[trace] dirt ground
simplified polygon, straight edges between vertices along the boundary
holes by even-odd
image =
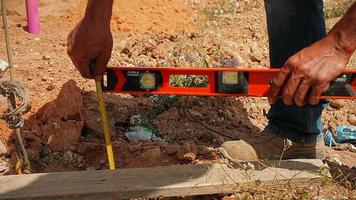
[[[93,81],[83,79],[75,69],[66,53],[66,37],[69,32],[82,17],[85,7],[86,1],[76,0],[40,0],[42,34],[32,35],[26,32],[26,18],[23,1],[11,0],[8,7],[15,77],[25,85],[30,94],[32,109],[25,117],[25,125],[21,130],[34,172],[45,172],[102,169],[106,168],[106,157],[102,132]],[[269,66],[268,51],[268,42],[263,0],[239,0],[235,1],[203,0],[136,0],[126,1],[116,0],[112,23],[114,39],[114,48],[110,65],[115,66],[183,67],[239,67],[264,68]],[[218,162],[223,160],[215,148],[225,141],[240,137],[258,134],[267,124],[266,114],[269,108],[265,98],[236,98],[156,96],[107,94],[105,97],[109,113],[110,125],[116,159],[119,167],[145,167],[176,164],[196,164]],[[327,162],[335,173],[332,174],[340,179],[340,171],[351,175],[322,188],[318,195],[310,188],[307,198],[321,197],[339,198],[355,197],[356,169],[356,151],[349,146],[344,145],[337,148],[328,148]],[[355,101],[338,100],[333,102],[322,115],[325,128],[335,132],[338,125],[356,125],[356,116]],[[14,133],[6,128],[6,123],[0,120],[0,163],[6,166],[5,174],[13,174],[14,156]],[[138,125],[149,128],[161,139],[149,142],[129,142],[125,136],[130,127]],[[345,7],[353,1],[340,0],[338,1],[326,1],[327,24],[328,30],[336,23]],[[258,194],[244,192],[231,196],[200,197],[197,199],[218,199],[259,198]],[[4,39],[0,36],[0,59],[6,59]],[[295,190],[289,198],[301,198],[305,193]],[[356,60],[354,55],[348,66],[355,69]],[[2,112],[5,108],[5,100],[0,98]],[[4,29],[0,29],[1,36]]]

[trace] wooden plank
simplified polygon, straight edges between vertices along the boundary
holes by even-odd
[[[219,164],[197,165],[179,165],[163,167],[121,169],[114,171],[105,170],[97,171],[85,171],[35,174],[19,176],[15,175],[0,177],[0,199],[123,199],[145,197],[161,197],[198,195],[236,192],[241,185],[255,183],[259,183],[261,187],[276,186],[280,186],[287,183],[296,186],[307,184],[320,178],[319,171],[323,164],[321,160],[305,160],[299,159],[279,162],[253,163],[255,169],[243,169],[243,166],[251,166],[251,164],[242,163],[233,165]]]

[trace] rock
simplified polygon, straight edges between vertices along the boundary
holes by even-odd
[[[161,163],[161,159],[162,153],[159,147],[155,147],[155,148],[149,150],[132,159],[128,164],[128,167],[146,167],[159,166]]]
[[[83,169],[85,165],[83,163],[79,163],[77,167],[80,169]]]
[[[151,160],[153,161],[158,160],[158,159],[161,155],[161,151],[159,147],[155,147],[155,148],[149,150],[142,154],[142,157],[148,160],[148,161]]]
[[[334,157],[332,161],[336,163],[340,166],[342,166],[342,162],[341,162],[340,158],[336,157]]]
[[[76,162],[78,163],[82,163],[83,159],[84,160],[83,156],[77,156]]]
[[[4,164],[0,164],[0,173],[4,173],[6,170],[6,168]]]
[[[26,145],[27,153],[34,159],[43,159],[47,157],[49,152],[47,148],[43,144],[43,142],[32,141],[24,138],[27,142]]]
[[[189,109],[190,114],[194,117],[198,118],[202,118],[204,116],[202,114],[198,112],[191,109]]]
[[[100,163],[97,163],[95,166],[95,170],[101,170],[104,165]]]
[[[348,119],[348,122],[352,125],[356,126],[356,116],[351,115]]]
[[[84,155],[87,153],[97,149],[100,148],[100,144],[98,144],[94,142],[84,142],[80,143],[78,148],[77,151],[79,154]]]
[[[210,153],[210,151],[206,146],[202,145],[198,146],[197,150],[198,148],[198,155],[206,155]]]
[[[156,144],[163,148],[166,148],[168,144],[167,143],[166,141],[162,139],[158,139],[157,141],[156,139]]]
[[[79,121],[66,121],[68,122],[59,121],[58,123],[54,123],[45,125],[42,128],[42,133],[44,134],[45,140],[47,144],[51,149],[53,151],[62,151],[60,152],[67,150],[73,145],[77,145],[79,141],[81,133],[83,126],[83,122]]]
[[[42,57],[43,60],[51,60],[51,58],[49,57],[50,56],[44,55]]]
[[[74,153],[70,151],[66,151],[63,155],[64,160],[65,160],[69,162],[73,161],[74,157]]]
[[[46,89],[48,91],[52,91],[55,87],[53,85],[49,85]]]
[[[71,120],[82,121],[83,119],[83,101],[81,91],[76,85],[76,83],[74,80],[70,80],[63,85],[59,94],[58,95],[57,99],[49,103],[48,103],[39,110],[37,115],[39,119],[45,122],[49,121],[52,118],[59,118],[65,121]]]
[[[179,149],[179,145],[173,144],[171,144],[166,147],[166,151],[168,155],[172,155],[176,154]]]
[[[4,72],[9,66],[9,64],[5,61],[0,59],[0,72]]]
[[[225,109],[226,117],[227,119],[232,121],[233,119],[234,121],[233,114],[230,112],[232,111],[226,110]]]
[[[331,162],[338,164],[336,165],[342,166],[341,157],[339,154],[333,153],[335,154],[326,155],[325,160],[327,160]]]
[[[185,143],[187,144],[182,145],[177,152],[177,156],[179,160],[184,161],[193,161],[195,160],[197,156],[197,152],[198,150],[195,144],[190,144],[192,145]]]
[[[350,144],[349,148],[349,152],[350,151],[354,153],[356,153],[356,147],[352,144]]]
[[[128,147],[129,151],[130,152],[132,153],[138,151],[141,147],[142,149],[142,143],[136,143],[138,144],[129,145],[129,149]]]
[[[249,57],[252,62],[258,62],[258,63],[262,61],[263,57],[263,54],[261,49],[256,42],[252,42],[252,43],[250,47],[250,53]]]
[[[329,103],[330,107],[332,107],[334,109],[338,110],[342,108],[343,106],[343,105],[340,101],[334,100],[330,101],[330,105]]]
[[[86,171],[95,171],[97,169],[94,167],[88,167],[87,166]]]
[[[42,107],[37,113],[36,117],[42,122],[41,130],[43,138],[51,149],[51,150],[56,151],[64,151],[69,150],[70,147],[77,144],[83,128],[84,123],[83,114],[83,101],[80,89],[76,85],[75,81],[71,80],[62,86],[62,88],[56,99]]]
[[[216,143],[220,145],[224,143],[225,141],[224,137],[223,137],[219,135],[217,136],[216,137]]]
[[[0,155],[7,154],[7,149],[5,145],[5,143],[4,145],[1,141],[0,143]]]

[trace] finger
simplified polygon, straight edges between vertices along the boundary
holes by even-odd
[[[71,59],[76,68],[80,73],[82,77],[89,79],[93,79],[94,77],[90,70],[89,66],[89,62],[87,61],[81,60],[83,61],[77,61],[80,59],[76,59],[71,57]]]
[[[312,88],[312,91],[311,91],[309,103],[312,105],[315,105],[319,103],[320,97],[324,90],[324,89],[327,85],[328,84],[324,84],[322,85],[318,85]]]
[[[307,100],[306,101],[306,96],[311,86],[311,81],[309,80],[303,79],[298,87],[296,92],[295,93],[294,98],[294,102],[299,106],[304,106],[306,104]]]
[[[284,84],[285,81],[289,75],[291,70],[290,69],[288,65],[284,65],[286,66],[283,66],[274,79],[273,82],[272,86],[271,86],[269,91],[268,100],[270,104],[274,104],[277,100],[280,93],[281,88]]]
[[[103,76],[106,71],[106,68],[111,56],[111,51],[108,51],[101,55],[97,58],[97,63],[95,73],[94,75],[96,80],[101,80]]]
[[[275,83],[274,79],[269,81],[271,82],[269,83],[270,87],[268,93],[268,100],[270,104],[274,104],[276,101],[278,97],[278,95],[280,91],[280,86],[277,86]]]
[[[329,83],[324,87],[323,92],[323,93],[327,91],[330,87],[330,83]]]
[[[285,85],[282,92],[283,98],[284,103],[287,105],[291,105],[294,103],[293,98],[298,87],[302,79],[302,77],[297,75],[292,74]]]

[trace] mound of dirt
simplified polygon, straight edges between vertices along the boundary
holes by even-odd
[[[183,0],[129,0],[131,1],[116,0],[114,4],[112,20],[112,28],[113,32],[174,32],[178,30],[188,30],[193,28],[192,17],[193,10],[185,4]],[[76,22],[80,20],[83,16],[87,1],[82,1],[64,17],[69,21]]]
[[[70,146],[75,145],[79,142],[79,138],[84,125],[83,118],[83,102],[82,98],[81,91],[76,85],[75,81],[71,80],[64,84],[59,94],[57,99],[47,104],[40,109],[37,114],[35,120],[30,120],[29,126],[31,126],[26,129],[33,129],[41,132],[38,135],[43,138],[44,142],[49,146],[52,151],[63,151],[68,150]],[[30,127],[35,124],[35,126]]]

